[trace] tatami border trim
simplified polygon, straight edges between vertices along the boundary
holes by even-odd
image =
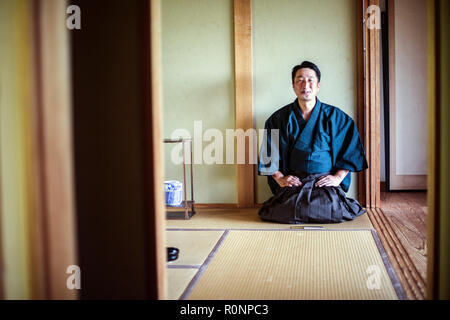
[[[179,298],[179,300],[186,300],[201,277],[205,271],[207,267],[217,252],[220,247],[223,243],[229,232],[229,230],[225,230],[221,237],[218,241],[213,249],[210,253],[207,258],[201,266],[196,274],[193,278],[188,285],[185,290]]]
[[[372,235],[373,237],[380,254],[388,274],[390,278],[395,291],[399,300],[407,300],[407,297],[400,281],[395,270],[390,262],[387,254],[377,234],[376,230],[372,230]]]

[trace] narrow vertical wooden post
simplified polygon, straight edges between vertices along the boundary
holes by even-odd
[[[363,62],[364,88],[364,103],[360,91],[358,91],[358,104],[363,103],[363,110],[359,107],[358,111],[359,123],[364,119],[363,141],[365,145],[367,158],[369,163],[369,169],[364,172],[364,178],[360,177],[359,181],[364,183],[364,191],[360,191],[359,196],[364,195],[364,203],[366,207],[375,208],[380,206],[380,103],[381,73],[380,69],[381,65],[380,60],[380,30],[377,25],[378,21],[381,25],[381,16],[376,16],[380,13],[379,0],[359,0],[358,9],[363,9],[364,22],[363,27],[363,35],[362,48],[359,44],[359,52],[358,69],[359,71]],[[378,7],[378,10],[371,10],[371,6]],[[365,58],[361,61],[361,53]],[[362,77],[359,75],[358,80]]]
[[[365,133],[366,126],[365,121],[365,96],[364,67],[365,63],[364,56],[365,58],[364,49],[365,48],[364,41],[364,26],[365,8],[363,0],[356,0],[357,4],[357,24],[356,28],[357,32],[357,119],[358,131],[361,136],[365,146],[367,146],[365,139],[366,134]],[[367,187],[365,170],[358,173],[358,200],[362,206],[366,206],[366,195],[367,191],[366,188]]]
[[[147,254],[150,255],[149,263],[149,267],[156,271],[154,277],[150,276],[148,286],[150,288],[149,299],[166,299],[166,260],[165,219],[164,194],[163,190],[164,180],[163,174],[164,170],[162,134],[163,130],[162,125],[162,100],[161,37],[161,0],[149,0],[149,5],[144,5],[145,9],[149,10],[148,15],[144,15],[144,23],[149,17],[149,23],[144,26],[148,29],[144,33],[146,37],[150,36],[150,39],[143,39],[145,43],[149,42],[150,46],[143,54],[143,64],[147,67],[147,71],[150,76],[150,82],[144,81],[144,85],[150,85],[150,101],[146,101],[145,110],[147,119],[146,132],[148,139],[146,145],[146,153],[148,162],[147,179],[149,190],[152,194],[147,198],[149,219],[148,230],[150,250]],[[147,99],[147,93],[144,89],[144,99]],[[150,57],[149,65],[145,62]]]
[[[439,148],[438,144],[440,121],[439,121],[437,105],[437,85],[438,85],[436,68],[437,64],[436,40],[437,35],[436,24],[436,0],[427,0],[427,38],[428,60],[428,159],[427,192],[427,266],[426,299],[430,300],[438,298],[438,288],[439,284],[438,279],[439,267],[438,269],[439,257],[438,245],[439,243],[439,180]]]
[[[253,128],[252,91],[252,33],[251,10],[251,0],[234,0],[234,35],[235,57],[235,109],[236,129],[242,129],[246,131]],[[250,141],[245,144],[246,164],[237,164],[237,192],[238,207],[250,207],[254,206],[254,165],[250,163],[249,150],[253,150],[253,146],[249,142],[256,143],[256,141]]]

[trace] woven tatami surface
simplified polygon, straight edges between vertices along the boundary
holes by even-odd
[[[180,265],[201,266],[204,262],[224,232],[225,231],[212,231],[198,230],[192,231],[186,230],[180,231],[166,231],[166,243],[167,247],[175,247],[180,250],[178,259],[174,261],[169,262],[169,265],[174,266]]]
[[[189,295],[188,299],[350,299],[397,299],[397,296],[380,255],[371,231],[253,231],[231,230]]]
[[[211,228],[234,229],[289,229],[293,225],[286,224],[265,222],[260,219],[258,215],[258,209],[196,209],[197,213],[189,220],[166,220],[166,228]],[[310,224],[316,226],[322,226],[326,229],[372,229],[373,227],[366,213],[350,221],[334,224]]]
[[[192,279],[199,270],[194,268],[190,269],[182,268],[183,269],[168,268],[166,271],[167,284],[166,289],[166,299],[171,300],[178,300]]]

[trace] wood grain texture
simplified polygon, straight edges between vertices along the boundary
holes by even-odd
[[[394,268],[408,299],[412,300],[423,299],[420,293],[420,289],[414,281],[410,271],[410,263],[408,264],[405,260],[399,249],[399,241],[394,237],[385,223],[385,219],[382,218],[383,213],[380,209],[370,208],[368,211],[371,221],[377,231],[383,246]]]
[[[425,298],[426,288],[426,206],[426,194],[423,192],[405,193],[381,193],[381,208],[374,208],[368,210],[369,217],[379,235],[383,245],[409,299],[414,300],[421,300]]]
[[[364,101],[363,110],[359,111],[360,117],[364,117],[364,124],[363,137],[369,168],[363,173],[365,178],[358,181],[365,183],[365,206],[372,208],[379,207],[380,203],[380,103],[381,79],[380,38],[380,30],[367,24],[375,19],[382,18],[373,15],[377,13],[368,9],[370,5],[379,6],[379,0],[361,1],[363,4],[358,4],[358,8],[363,10],[364,18],[362,47],[363,45],[363,57]],[[357,100],[360,103],[362,99]],[[359,195],[363,195],[362,191]],[[362,64],[359,61],[358,65]]]
[[[395,231],[396,235],[402,244],[421,277],[423,282],[426,277],[426,254],[427,250],[426,237],[426,192],[415,192],[413,193],[383,193],[382,205],[381,205],[383,212]]]
[[[252,85],[252,33],[251,10],[251,0],[234,0],[234,36],[235,58],[235,103],[236,113],[235,111],[236,129],[247,130],[253,128]],[[237,164],[237,198],[239,207],[250,207],[254,206],[254,181],[255,177],[254,170],[254,165],[248,164],[249,160],[249,142],[245,143],[246,164]]]

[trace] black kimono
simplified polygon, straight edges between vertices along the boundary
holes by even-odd
[[[363,209],[357,201],[346,197],[345,193],[348,189],[352,178],[349,172],[339,187],[314,187],[316,180],[325,174],[334,174],[337,170],[342,169],[357,172],[368,168],[364,150],[354,121],[346,114],[338,108],[321,102],[316,97],[316,104],[307,123],[303,118],[297,99],[292,103],[276,111],[265,123],[266,134],[261,149],[258,170],[259,175],[268,175],[268,182],[274,196],[265,202],[259,213],[262,219],[286,223],[329,223],[350,220],[363,213]],[[303,185],[296,187],[280,187],[275,180],[271,177],[277,170],[286,175],[297,175],[301,180]]]

